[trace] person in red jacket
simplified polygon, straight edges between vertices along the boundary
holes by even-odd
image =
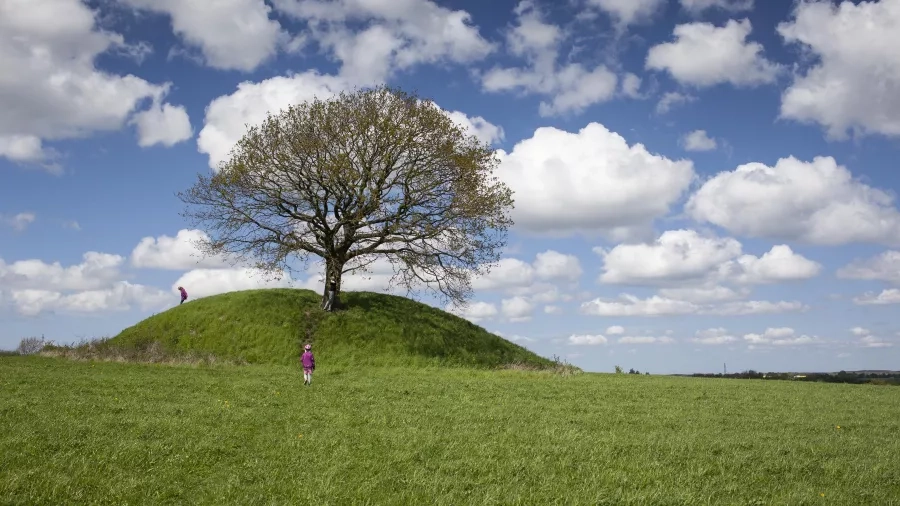
[[[181,295],[181,300],[180,304],[184,304],[182,303],[187,299],[188,295],[186,291],[183,287],[179,286],[178,289],[180,291]]]

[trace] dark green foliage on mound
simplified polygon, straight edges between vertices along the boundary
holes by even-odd
[[[110,342],[120,346],[145,346],[155,341],[172,352],[196,351],[210,353],[222,358],[239,359],[252,363],[296,364],[303,344],[311,341],[318,365],[404,365],[453,365],[491,368],[513,364],[544,368],[552,366],[553,362],[501,338],[462,318],[407,298],[369,292],[345,292],[340,295],[347,310],[327,314],[319,308],[320,296],[310,290],[287,289],[263,289],[233,292],[191,301],[149,318],[123,331]]]

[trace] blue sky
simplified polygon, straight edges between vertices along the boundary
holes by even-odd
[[[476,293],[470,307],[450,309],[545,356],[558,355],[590,371],[611,371],[615,365],[658,373],[755,370],[897,369],[900,343],[900,213],[895,196],[900,180],[895,167],[900,131],[900,41],[900,1],[857,2],[714,0],[431,1],[427,0],[239,0],[214,8],[199,0],[0,0],[0,263],[0,348],[13,349],[24,336],[39,335],[61,342],[108,335],[179,302],[176,287],[183,284],[193,298],[265,285],[257,275],[212,258],[198,265],[189,243],[203,234],[179,216],[183,204],[174,196],[221,162],[246,125],[294,102],[385,82],[429,97],[459,123],[500,150],[499,176],[516,192],[515,223],[504,258],[491,274],[475,281]],[[390,275],[378,266],[371,277],[347,280],[347,289],[383,290]],[[315,268],[269,285],[320,288]]]

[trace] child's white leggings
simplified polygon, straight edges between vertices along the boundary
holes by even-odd
[[[310,373],[306,373],[305,371],[304,375],[304,379],[307,383],[311,384],[311,380],[312,374]]]

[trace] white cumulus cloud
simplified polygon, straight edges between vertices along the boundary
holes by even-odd
[[[668,336],[623,336],[616,341],[620,344],[671,344],[675,342],[675,340]]]
[[[294,282],[288,273],[283,272],[271,274],[252,268],[221,268],[217,269],[199,268],[185,273],[170,287],[173,292],[180,286],[184,287],[188,293],[190,299],[194,299],[236,291],[266,288],[289,288],[294,286]]]
[[[749,343],[755,347],[762,346],[795,346],[813,344],[821,341],[817,338],[806,335],[797,335],[794,329],[785,327],[779,328],[769,328],[760,334],[752,333],[743,335],[744,341]]]
[[[732,238],[722,238],[702,235],[693,230],[672,230],[664,232],[654,243],[620,244],[609,251],[597,250],[603,259],[603,272],[598,280],[603,283],[660,285],[678,283],[683,290],[685,282],[758,284],[807,279],[815,276],[821,271],[821,265],[793,252],[788,245],[777,245],[760,257],[743,253],[741,243]]]
[[[533,265],[537,278],[544,280],[561,280],[577,281],[581,276],[583,272],[579,260],[576,256],[562,253],[552,250],[548,250],[537,254]]]
[[[677,106],[697,101],[697,96],[695,96],[678,92],[666,92],[660,99],[655,110],[658,115],[662,115],[667,113]]]
[[[193,133],[188,114],[183,106],[174,106],[170,104],[161,104],[157,102],[150,109],[135,114],[131,122],[136,125],[138,137],[138,144],[142,147],[150,147],[158,144],[168,147],[192,138]]]
[[[219,69],[252,71],[275,55],[279,47],[290,41],[290,38],[277,21],[270,18],[271,9],[264,0],[220,0],[211,2],[207,0],[118,0],[132,7],[157,13],[169,17],[173,31],[191,47],[199,48],[207,65]]]
[[[727,12],[735,12],[748,11],[754,9],[754,0],[679,0],[683,9],[696,16],[702,14],[707,10],[718,9]]]
[[[886,289],[879,293],[867,292],[853,299],[854,303],[858,305],[885,305],[900,304],[900,289]]]
[[[157,288],[131,283],[123,279],[121,268],[125,260],[122,256],[96,252],[87,252],[82,257],[82,263],[66,266],[59,262],[48,263],[39,259],[20,260],[8,264],[0,258],[0,304],[9,305],[21,315],[34,316],[49,312],[72,313],[94,313],[108,311],[122,311],[137,307],[143,310],[160,309],[170,300],[171,296]]]
[[[502,163],[497,174],[515,193],[516,207],[512,214],[517,226],[532,232],[569,234],[580,231],[609,232],[625,229],[645,229],[657,218],[665,215],[685,191],[695,176],[692,162],[685,160],[673,161],[663,156],[650,153],[642,144],[629,145],[622,136],[597,123],[591,123],[575,134],[551,127],[538,128],[531,137],[516,144],[511,152],[497,151]]]
[[[838,278],[845,279],[885,281],[896,284],[900,284],[900,251],[890,250],[868,259],[857,259],[845,266],[839,269],[836,274]]]
[[[59,167],[50,161],[56,156],[55,151],[44,147],[42,141],[39,137],[32,135],[10,135],[0,136],[0,157],[4,157],[14,162],[21,163],[34,163],[43,165],[48,172],[56,174],[60,173]]]
[[[609,15],[614,21],[619,30],[621,30],[630,25],[648,22],[654,18],[656,14],[663,10],[669,0],[587,0],[588,5],[595,6]]]
[[[900,216],[891,194],[867,185],[853,177],[849,170],[830,157],[815,157],[812,162],[805,162],[792,157],[779,159],[773,168],[761,163],[750,163],[742,165],[730,172],[721,172],[705,182],[689,199],[685,206],[686,213],[699,222],[711,223],[724,228],[733,234],[780,240],[793,240],[820,245],[838,245],[856,242],[889,244],[900,244]]]
[[[894,343],[885,340],[879,337],[871,335],[867,335],[860,338],[858,345],[867,348],[882,348],[893,347]]]
[[[702,307],[689,302],[675,300],[654,296],[643,300],[632,295],[624,294],[617,300],[604,300],[599,298],[583,303],[580,308],[583,314],[599,316],[666,316],[698,313]]]
[[[749,19],[729,20],[724,26],[718,27],[710,23],[699,22],[677,25],[674,30],[675,41],[663,43],[650,48],[646,60],[646,68],[659,71],[667,71],[674,79],[683,84],[699,87],[707,87],[725,83],[738,87],[749,87],[773,83],[781,71],[781,67],[764,58],[762,44],[746,40],[752,29]]]
[[[201,230],[189,229],[182,229],[173,237],[164,235],[157,237],[144,237],[132,251],[130,261],[132,266],[140,268],[175,270],[186,270],[207,267],[226,267],[226,260],[219,257],[206,257],[195,246],[197,242],[210,239],[208,235]]]
[[[448,305],[445,310],[451,313],[473,322],[476,323],[496,317],[499,313],[495,304],[479,301],[467,304],[464,308],[452,305]]]
[[[596,335],[581,334],[577,335],[571,335],[568,339],[569,344],[579,346],[591,346],[604,345],[608,343],[608,341],[606,337],[602,335]]]
[[[467,11],[450,9],[430,0],[400,0],[382,1],[360,0],[272,0],[274,7],[288,16],[307,24],[310,36],[328,56],[341,63],[340,76],[358,84],[381,83],[397,72],[421,64],[455,63],[462,64],[479,61],[494,51],[494,45],[482,37]]]
[[[622,94],[627,97],[636,99],[643,98],[643,96],[640,92],[640,88],[642,84],[642,79],[638,76],[632,73],[625,73],[622,77],[620,84]]]
[[[51,162],[56,156],[54,150],[44,147],[45,141],[83,137],[98,132],[119,130],[133,114],[140,103],[148,99],[160,103],[168,91],[169,83],[154,84],[133,75],[119,75],[98,69],[94,62],[100,55],[127,52],[135,47],[126,42],[123,35],[98,28],[96,23],[97,13],[79,0],[5,0],[0,3],[0,59],[3,63],[3,77],[0,84],[0,154],[15,161],[40,163],[51,172],[59,172],[59,166]]]
[[[485,91],[492,92],[514,91],[542,95],[549,98],[541,102],[539,112],[541,116],[554,116],[581,112],[589,106],[609,100],[615,96],[618,83],[617,75],[603,64],[592,68],[586,67],[579,63],[560,64],[560,46],[568,36],[561,28],[544,20],[542,14],[531,0],[522,0],[515,9],[516,24],[506,32],[506,45],[511,55],[525,60],[526,67],[503,67],[495,66],[482,75],[482,86]],[[633,77],[628,86],[634,87]]]
[[[855,327],[851,329],[851,333],[852,333],[856,336],[864,336],[872,334],[870,330],[860,327]]]
[[[900,3],[894,0],[869,2],[796,2],[792,20],[778,24],[777,30],[786,43],[796,44],[809,54],[812,66],[794,76],[794,81],[783,93],[780,113],[781,117],[808,123],[818,123],[826,130],[829,137],[835,139],[846,138],[848,131],[864,134],[878,134],[895,137],[900,135],[900,52],[895,48],[900,47]]]
[[[717,147],[717,141],[713,138],[709,137],[705,130],[695,130],[685,135],[682,139],[682,144],[685,150],[698,152],[715,150]]]
[[[885,348],[894,346],[894,343],[873,334],[870,330],[860,327],[855,327],[850,330],[853,335],[859,338],[856,342],[859,346],[867,348]]]
[[[11,289],[27,289],[53,291],[75,290],[79,291],[106,288],[121,278],[122,274],[120,269],[124,261],[122,256],[96,252],[87,252],[82,257],[82,263],[65,267],[59,262],[48,263],[38,259],[19,260],[12,263],[6,263],[0,258],[0,287]]]
[[[625,328],[621,326],[611,326],[606,329],[606,334],[613,335],[621,335],[625,333]]]
[[[739,283],[758,284],[775,283],[808,279],[816,276],[822,271],[822,265],[797,254],[788,245],[775,245],[771,250],[759,257],[751,255],[743,255],[720,267],[719,274],[727,279],[731,279]]]
[[[520,259],[507,257],[499,260],[490,270],[487,274],[475,277],[472,281],[472,288],[480,291],[499,290],[513,290],[525,288],[546,288],[537,284],[544,282],[575,282],[582,276],[582,270],[579,259],[573,255],[562,254],[553,250],[548,250],[537,254],[533,263],[528,263]]]
[[[505,136],[502,127],[493,124],[479,116],[474,117],[470,117],[463,113],[458,111],[451,111],[447,113],[451,120],[468,133],[475,136],[482,142],[492,144],[502,141]]]
[[[29,212],[22,212],[14,215],[10,215],[0,214],[0,223],[10,227],[15,230],[20,232],[26,230],[30,225],[36,221],[36,217],[35,213]]]
[[[808,306],[796,301],[782,301],[776,302],[751,300],[747,301],[729,302],[722,304],[699,304],[687,301],[671,299],[656,295],[643,299],[630,294],[623,294],[616,300],[609,300],[598,298],[581,304],[580,311],[585,315],[622,317],[629,316],[652,317],[683,315],[708,315],[731,316],[759,314],[770,314],[808,310]]]
[[[229,152],[247,131],[247,125],[261,124],[265,119],[268,112],[275,114],[291,105],[318,98],[326,99],[352,87],[346,81],[334,76],[323,75],[313,71],[308,71],[301,74],[274,77],[258,83],[246,81],[239,84],[236,91],[229,95],[224,95],[212,100],[206,109],[204,125],[198,136],[198,150],[202,153],[209,155],[209,166],[214,169],[221,163],[227,160]]]
[[[17,312],[25,316],[35,316],[47,312],[78,313],[98,313],[112,311],[124,311],[137,307],[145,311],[153,309],[159,310],[171,304],[172,296],[156,288],[122,281],[107,288],[68,293],[58,291],[35,289],[16,290],[12,292],[11,300]]]
[[[691,338],[691,341],[699,344],[708,345],[719,345],[731,343],[738,340],[737,336],[732,335],[724,328],[713,328],[709,329],[703,330],[696,332],[695,337]]]
[[[676,281],[707,276],[718,266],[738,256],[741,252],[741,245],[737,240],[730,238],[705,237],[692,230],[674,230],[665,232],[651,244],[620,244],[608,252],[598,251],[604,260],[603,271],[599,281],[606,283],[639,284],[649,283],[653,284],[668,280]]]
[[[524,297],[518,296],[510,299],[505,299],[501,301],[501,311],[503,316],[514,322],[520,322],[530,320],[534,311],[534,305]]]
[[[720,302],[725,302],[739,300],[747,298],[751,292],[750,288],[744,287],[735,288],[713,284],[705,284],[697,286],[684,286],[678,287],[676,283],[676,287],[662,288],[657,291],[658,295],[664,298],[690,302],[698,304],[710,304]]]

